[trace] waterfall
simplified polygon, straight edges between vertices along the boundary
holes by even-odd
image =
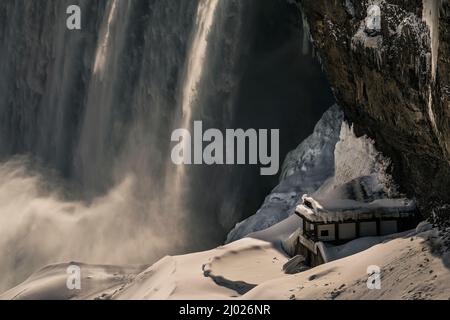
[[[196,96],[196,88],[202,76],[203,70],[203,65],[207,51],[209,31],[214,21],[214,16],[219,0],[200,0],[198,7],[195,30],[188,56],[182,95],[183,127],[186,128],[192,117],[192,106]]]
[[[94,74],[98,75],[98,73],[103,73],[105,65],[105,61],[107,57],[107,53],[110,42],[110,37],[112,24],[116,17],[118,2],[118,0],[110,1],[109,8],[109,12],[107,22],[106,20],[102,32],[101,30],[102,36],[99,38],[101,39],[98,47],[96,51],[96,54],[94,66]]]
[[[115,182],[109,179],[110,174],[109,169],[113,164],[111,160],[112,156],[110,149],[115,142],[110,137],[112,123],[114,122],[113,115],[117,106],[115,89],[120,78],[119,61],[126,41],[131,5],[131,1],[115,0],[109,0],[103,21],[95,53],[95,59],[93,65],[91,79],[87,92],[87,99],[80,137],[75,155],[75,166],[76,172],[83,184],[84,193],[89,195],[92,191]]]
[[[13,79],[18,78],[15,88],[7,87],[7,79],[3,76],[0,91],[7,98],[0,102],[1,133],[0,137],[2,157],[7,162],[0,162],[0,250],[4,253],[0,262],[0,291],[20,282],[32,272],[50,263],[73,260],[93,263],[126,264],[151,263],[165,254],[185,252],[189,246],[181,220],[182,214],[164,206],[177,195],[163,193],[159,187],[163,182],[160,171],[167,164],[166,149],[170,142],[171,120],[177,109],[173,101],[178,84],[173,85],[174,77],[182,74],[182,66],[185,60],[183,47],[189,47],[190,33],[196,33],[194,10],[197,6],[196,2],[123,0],[90,0],[81,3],[86,32],[68,32],[65,28],[65,6],[69,1],[54,0],[33,4],[29,2],[15,1],[0,4],[0,10],[8,10],[11,17],[7,27],[14,28],[24,10],[28,16],[46,16],[53,11],[56,21],[34,21],[48,29],[37,42],[26,37],[35,34],[31,30],[13,29],[26,44],[15,48],[14,39],[4,39],[8,45],[8,51],[0,50],[1,54],[10,65],[23,65],[30,70],[42,63],[42,73],[48,73],[40,79],[25,78],[5,62],[1,62],[1,69]],[[47,155],[52,156],[54,150],[68,155],[63,167],[71,168],[70,180],[64,182],[46,159]],[[64,136],[70,138],[71,145],[51,143],[55,137],[40,132],[53,130],[56,126],[65,129]],[[11,157],[3,148],[13,154],[27,153],[31,156]],[[46,146],[45,142],[50,144],[42,150],[31,147],[36,144]],[[43,99],[31,99],[38,89]],[[14,143],[14,139],[23,138],[26,143]],[[14,109],[7,105],[8,101],[15,101]],[[74,98],[83,105],[68,103]],[[58,35],[52,44],[53,32]],[[72,45],[64,50],[65,42]],[[34,57],[43,59],[37,64]],[[15,151],[15,145],[22,146]],[[65,117],[68,125],[64,128]]]
[[[20,282],[45,265],[67,261],[103,264],[149,264],[166,255],[208,249],[223,243],[226,234],[236,222],[254,213],[277,178],[262,178],[256,166],[175,166],[171,160],[171,134],[175,128],[191,129],[194,120],[202,120],[205,128],[278,128],[286,123],[281,150],[285,153],[309,134],[313,125],[331,103],[322,90],[316,95],[310,94],[321,84],[327,89],[325,78],[307,77],[321,69],[309,71],[311,61],[302,61],[298,40],[302,35],[292,24],[298,17],[295,6],[284,1],[264,0],[190,0],[78,0],[82,15],[82,30],[66,29],[67,7],[73,4],[71,0],[0,0],[0,190],[0,292]],[[306,101],[303,112],[299,112],[299,101]],[[305,69],[305,77],[299,77],[297,71]],[[303,93],[301,84],[312,85]]]
[[[211,27],[214,21],[214,17],[219,1],[220,0],[200,0],[198,6],[195,30],[192,38],[187,60],[187,64],[185,68],[184,79],[182,87],[181,109],[182,113],[181,120],[178,127],[184,129],[189,129],[193,119],[193,110],[196,101],[198,89],[197,87],[202,77],[203,73],[204,63],[208,46],[208,38]],[[181,165],[176,168],[175,176],[172,181],[168,184],[172,191],[175,198],[179,200],[183,197],[182,185],[186,174],[185,165]],[[183,137],[183,141],[187,141],[187,137]]]
[[[82,63],[74,66],[74,70],[67,74],[62,73],[69,64],[65,61],[64,36],[70,40],[81,35],[59,30],[58,25],[64,23],[64,15],[54,22],[58,42],[56,47],[48,47],[49,65],[55,55],[57,64],[48,69],[54,71],[53,80],[46,89],[47,82],[35,82],[44,96],[49,90],[49,96],[37,110],[48,115],[61,127],[66,116],[69,122],[78,118],[78,125],[70,134],[74,150],[64,149],[72,157],[64,166],[73,166],[71,176],[76,186],[57,177],[57,173],[47,170],[45,160],[38,166],[35,159],[51,155],[51,150],[38,151],[31,157],[5,157],[9,160],[0,164],[0,249],[8,248],[9,254],[3,256],[0,265],[0,272],[5,275],[0,283],[0,290],[18,282],[43,265],[66,260],[76,260],[94,263],[149,263],[165,254],[185,252],[190,246],[185,226],[190,214],[188,206],[182,207],[183,189],[187,174],[182,167],[174,167],[169,158],[171,129],[175,127],[188,128],[199,100],[199,84],[204,74],[204,65],[208,52],[208,39],[219,4],[219,0],[203,0],[181,3],[177,0],[151,3],[146,0],[110,0],[96,3],[99,11],[89,11],[88,2],[82,4],[85,22],[97,19],[97,37],[74,40],[71,57],[77,55],[78,50],[86,50],[80,55]],[[85,88],[76,93],[61,89],[60,83],[70,79],[76,74],[77,68],[82,69]],[[85,103],[75,118],[69,115],[75,108],[70,104],[64,106],[57,99],[61,95],[76,96]],[[30,121],[25,128],[39,132],[42,128],[51,130],[53,123],[44,117],[35,124]],[[1,105],[0,117],[5,117],[3,123],[11,123],[11,112]],[[55,12],[65,12],[65,3],[56,1],[51,3]],[[50,8],[28,5],[24,8],[34,15],[39,8],[43,13]],[[10,5],[7,10],[23,10],[20,2]],[[32,119],[25,108],[20,115]],[[89,44],[88,48],[76,47],[80,42]],[[18,258],[22,261],[20,268],[14,266]],[[63,147],[55,144],[54,148],[63,153]],[[11,89],[5,88],[3,94],[11,94]],[[2,51],[6,58],[15,57]],[[38,140],[41,135],[29,135]],[[166,175],[160,173],[168,167]]]

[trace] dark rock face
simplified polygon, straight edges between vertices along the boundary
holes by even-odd
[[[338,103],[344,108],[347,118],[354,124],[357,135],[367,134],[376,141],[377,148],[392,159],[392,171],[396,180],[408,195],[416,197],[423,206],[431,202],[450,202],[450,2],[437,0],[370,0],[297,0],[309,24],[311,39],[326,72]],[[379,28],[377,31],[377,19],[379,19]]]

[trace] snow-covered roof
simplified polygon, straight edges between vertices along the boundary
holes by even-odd
[[[416,205],[415,201],[404,198],[398,199],[381,199],[375,200],[369,203],[346,199],[333,199],[330,201],[313,198],[305,195],[301,204],[296,209],[297,214],[304,217],[311,222],[328,223],[384,218],[396,218],[407,217],[416,213]]]

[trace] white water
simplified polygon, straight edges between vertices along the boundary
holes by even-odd
[[[203,72],[203,68],[208,46],[208,36],[212,25],[214,21],[214,15],[218,6],[219,0],[200,0],[198,8],[196,22],[196,29],[192,41],[191,47],[188,56],[185,81],[183,87],[182,99],[183,121],[184,127],[187,127],[192,116],[192,106],[197,95],[197,87],[198,83],[201,79]]]
[[[149,218],[145,213],[149,210],[156,210],[135,197],[135,180],[131,175],[103,196],[95,199],[91,204],[78,201],[66,201],[57,186],[47,180],[49,176],[27,169],[27,160],[22,158],[0,164],[0,246],[2,250],[0,256],[0,292],[24,280],[30,273],[38,270],[48,264],[73,261],[107,264],[133,264],[148,263],[170,252],[175,247],[182,247],[182,227],[172,223],[163,215],[152,215],[150,224]],[[167,233],[173,236],[167,238]]]
[[[112,0],[109,4],[109,11],[108,18],[105,24],[102,29],[102,34],[101,38],[102,40],[98,47],[96,52],[96,56],[94,66],[94,74],[98,75],[99,73],[103,73],[105,65],[105,62],[107,58],[107,52],[109,47],[110,41],[111,28],[113,23],[116,18],[117,10],[118,0]]]
[[[85,192],[89,192],[96,189],[106,174],[99,173],[99,168],[113,166],[112,159],[108,158],[107,149],[112,142],[110,138],[113,109],[116,103],[115,88],[118,81],[119,65],[118,60],[127,37],[126,29],[129,22],[130,1],[109,0],[105,17],[103,21],[97,45],[92,78],[88,88],[86,108],[80,139],[75,157],[75,165],[78,175],[83,180]],[[123,176],[112,182],[120,183]]]
[[[198,85],[202,78],[204,68],[204,64],[208,47],[208,36],[214,21],[215,13],[220,0],[200,0],[197,12],[195,31],[193,35],[190,49],[188,55],[184,82],[182,92],[182,103],[181,108],[182,112],[182,116],[179,127],[183,129],[189,129],[193,120],[193,111],[198,94]],[[171,174],[167,175],[173,180],[168,184],[171,189],[175,198],[180,200],[183,195],[183,184],[186,174],[186,169],[184,165],[180,165],[176,168],[175,177]],[[187,137],[183,137],[183,141],[188,141]]]
[[[30,160],[22,158],[0,163],[0,246],[2,250],[0,262],[0,292],[23,280],[31,273],[48,264],[71,261],[107,264],[126,264],[149,263],[166,254],[181,251],[187,246],[183,220],[187,218],[179,208],[179,199],[182,195],[180,184],[186,178],[184,169],[180,166],[173,175],[168,173],[167,192],[160,191],[157,182],[151,181],[146,162],[157,154],[157,150],[152,150],[147,140],[141,145],[134,145],[130,150],[139,168],[132,171],[126,155],[113,159],[109,158],[107,150],[111,145],[111,126],[115,103],[114,91],[118,82],[127,81],[120,72],[118,60],[128,37],[127,27],[130,22],[131,6],[128,0],[109,0],[101,26],[92,67],[92,78],[89,85],[83,123],[74,160],[77,173],[83,183],[83,191],[88,194],[98,186],[106,175],[101,172],[106,166],[114,167],[110,190],[89,202],[67,200],[58,181],[49,181],[48,171],[29,169]],[[207,53],[209,32],[214,22],[214,14],[218,5],[219,0],[200,0],[197,12],[196,22],[192,32],[182,88],[182,118],[179,125],[188,129],[197,95],[197,88],[203,74],[203,66]],[[139,142],[146,137],[143,130],[138,137],[131,137]]]

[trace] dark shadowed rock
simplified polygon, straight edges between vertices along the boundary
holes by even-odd
[[[297,0],[309,24],[313,44],[328,76],[338,103],[344,108],[347,118],[354,123],[357,135],[366,134],[375,140],[377,148],[392,159],[392,169],[394,177],[408,195],[416,197],[424,209],[431,199],[450,203],[450,3],[446,1],[410,0],[363,1],[349,0]],[[376,9],[369,10],[373,4],[380,6],[381,29],[376,31],[377,22]]]

